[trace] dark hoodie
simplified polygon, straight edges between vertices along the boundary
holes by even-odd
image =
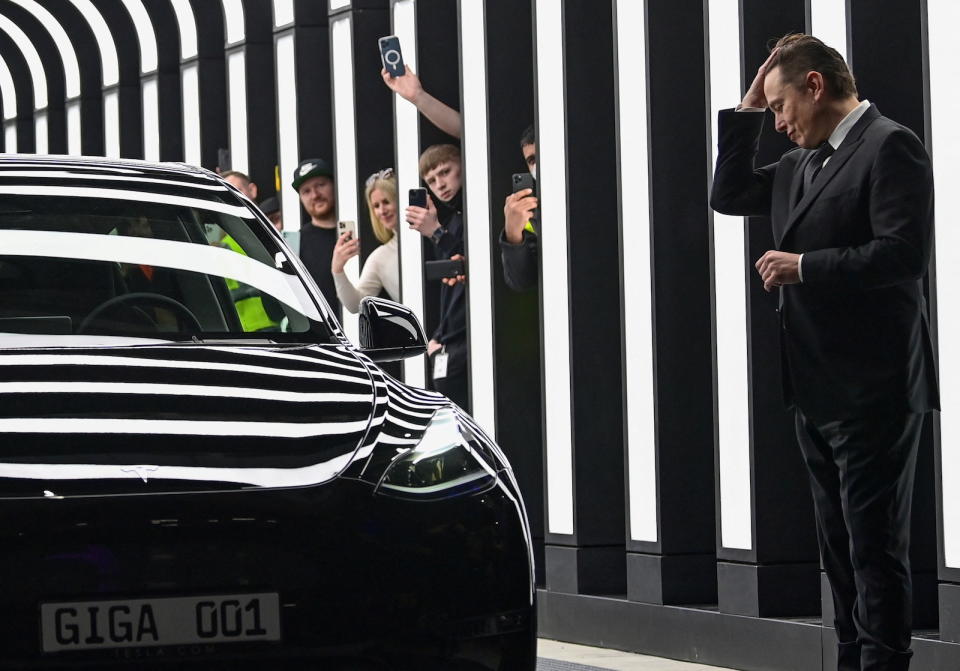
[[[431,338],[445,345],[448,356],[448,370],[450,375],[465,370],[467,362],[465,286],[462,282],[450,287],[444,283],[441,288],[440,321]],[[463,239],[462,192],[458,192],[451,201],[445,203],[437,199],[438,207],[438,217],[442,232],[438,239],[433,242],[435,256],[437,260],[447,259],[456,254],[463,254],[464,248]]]

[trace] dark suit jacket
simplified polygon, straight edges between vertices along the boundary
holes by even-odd
[[[806,193],[801,196],[803,171],[813,151],[798,148],[785,153],[778,162],[755,169],[754,165],[764,113],[723,110],[719,117],[718,157],[710,204],[718,212],[735,215],[771,217],[776,249],[802,254],[803,283],[781,287],[781,342],[786,400],[809,416],[821,418],[863,417],[875,413],[906,410],[921,412],[939,407],[935,365],[921,283],[930,259],[933,209],[933,183],[930,159],[923,145],[910,130],[882,116],[874,105],[858,120]]]

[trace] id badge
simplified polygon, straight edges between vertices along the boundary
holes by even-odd
[[[433,376],[434,380],[445,378],[447,374],[448,355],[444,350],[435,355],[434,360],[434,365]]]

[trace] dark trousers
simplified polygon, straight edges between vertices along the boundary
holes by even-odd
[[[835,612],[834,625],[839,642],[839,671],[900,671],[909,668],[911,631],[912,591],[909,557],[910,513],[917,449],[924,415],[895,412],[851,420],[822,421],[811,419],[796,411],[796,433],[809,473],[814,501],[818,535],[823,566],[831,586]]]
[[[468,377],[466,369],[456,372],[454,372],[443,378],[435,379],[433,384],[435,390],[443,394],[466,411],[470,411],[468,383]]]

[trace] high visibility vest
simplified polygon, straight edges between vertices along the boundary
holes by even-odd
[[[267,313],[264,307],[260,296],[250,296],[233,301],[244,332],[254,332],[275,327],[279,324],[272,320]],[[248,256],[242,248],[231,236],[225,235],[221,242],[233,251]],[[237,290],[241,288],[241,284],[235,280],[226,278],[226,284],[232,295]]]

